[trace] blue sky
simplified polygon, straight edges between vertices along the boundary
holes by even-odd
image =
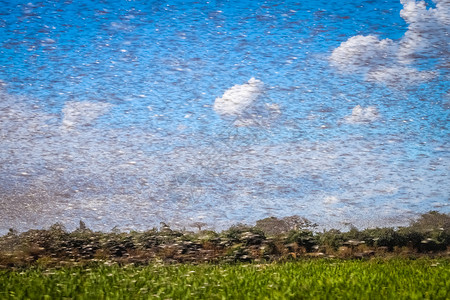
[[[25,3],[0,1],[0,135],[2,142],[0,152],[1,232],[13,227],[21,230],[48,226],[57,221],[70,225],[83,218],[90,227],[106,230],[116,226],[123,229],[144,229],[164,221],[180,228],[201,220],[213,228],[223,228],[237,222],[251,223],[267,216],[303,215],[325,226],[339,227],[348,222],[361,227],[404,224],[418,213],[433,209],[449,213],[449,75],[448,68],[450,4],[446,1],[212,1],[208,2],[156,1],[80,1]]]

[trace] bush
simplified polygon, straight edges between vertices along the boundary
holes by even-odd
[[[314,246],[318,244],[316,239],[312,231],[304,230],[290,230],[288,234],[286,239],[286,243],[297,243],[299,247],[300,246],[305,248],[307,252],[311,252],[312,251]]]
[[[263,219],[257,221],[255,227],[263,231],[265,235],[270,236],[274,236],[289,232],[291,230],[297,230],[304,229],[313,228],[317,227],[317,224],[313,223],[306,218],[295,215],[294,216],[290,216],[279,219],[275,217],[270,217]]]
[[[340,231],[335,229],[331,229],[331,230],[318,234],[318,238],[319,244],[323,246],[332,248],[333,250],[337,250],[338,248],[342,246],[345,241],[344,234]]]
[[[421,215],[416,221],[412,222],[410,226],[411,228],[420,232],[428,232],[438,230],[450,233],[450,214],[443,214],[436,211],[431,211]]]
[[[255,234],[265,237],[264,233],[260,228],[256,227],[249,226],[244,224],[238,224],[232,226],[227,230],[222,233],[222,237],[223,236],[228,239],[235,241],[240,241],[242,234],[249,232]]]
[[[414,249],[419,250],[421,247],[421,242],[425,239],[425,235],[422,233],[410,227],[402,227],[397,230],[397,232],[403,241],[404,245]]]
[[[393,251],[394,247],[397,246],[401,246],[405,245],[405,241],[403,240],[401,235],[400,235],[392,228],[377,228],[373,229],[369,229],[365,231],[370,237],[371,240],[374,241],[374,246],[379,247],[387,247],[389,251]]]

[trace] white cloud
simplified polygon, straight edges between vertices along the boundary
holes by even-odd
[[[398,57],[399,61],[406,63],[412,63],[423,54],[430,55],[430,54],[443,56],[441,55],[449,52],[449,48],[448,35],[450,31],[450,1],[446,0],[435,0],[436,8],[429,8],[428,10],[424,1],[400,0],[403,5],[400,15],[408,24],[408,30],[400,42]]]
[[[388,39],[380,40],[373,35],[365,36],[358,35],[351,38],[342,44],[332,52],[330,59],[333,65],[345,72],[354,72],[356,70],[366,71],[381,63],[383,63],[390,58],[393,52],[394,44],[392,40]]]
[[[281,112],[280,106],[278,104],[274,103],[265,103],[265,107],[270,113],[275,114],[280,114]]]
[[[417,70],[415,66],[421,65],[421,69],[427,68],[428,61],[435,60],[439,64],[445,65],[449,51],[448,34],[450,30],[450,0],[435,0],[436,8],[427,8],[425,1],[405,0],[400,0],[403,5],[400,15],[408,24],[408,29],[404,36],[398,41],[393,41],[389,39],[380,39],[373,35],[363,36],[359,35],[350,38],[333,51],[330,57],[330,63],[344,73],[352,73],[356,72],[364,74],[366,80],[379,82],[392,85],[410,85],[430,80],[436,76],[438,72],[422,71]]]
[[[72,101],[70,102],[66,102],[64,107],[62,111],[64,115],[63,119],[62,124],[65,128],[71,128],[77,126],[84,126],[89,125],[96,119],[100,116],[104,114],[111,109],[112,105],[108,103],[94,102],[84,101],[80,102]]]
[[[437,72],[429,71],[419,71],[413,68],[401,66],[397,66],[393,67],[381,67],[369,72],[366,76],[366,80],[369,81],[381,82],[391,86],[402,86],[418,84],[422,82],[430,80],[437,76]]]
[[[214,109],[218,114],[223,115],[231,115],[237,116],[241,114],[248,108],[260,97],[263,92],[263,82],[252,77],[247,83],[240,85],[235,85],[226,91],[221,98],[216,98],[214,105]]]
[[[238,127],[263,126],[263,127],[268,126],[281,115],[281,110],[279,105],[275,103],[263,103],[259,100],[264,92],[264,83],[261,81],[254,78],[251,78],[248,82],[240,85],[235,85],[227,90],[222,96],[215,99],[214,107],[215,112],[221,116],[227,117],[235,117],[233,124]]]
[[[326,196],[325,198],[324,196],[323,202],[325,205],[329,205],[338,203],[340,202],[338,198],[335,196]]]
[[[379,118],[379,114],[377,108],[373,106],[369,106],[365,108],[359,105],[358,105],[353,108],[352,113],[352,114],[346,117],[345,116],[345,121],[349,123],[366,123],[375,121]]]

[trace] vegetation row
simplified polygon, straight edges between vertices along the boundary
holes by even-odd
[[[11,229],[8,233],[0,238],[0,268],[7,269],[34,266],[43,266],[48,267],[64,265],[75,265],[102,262],[125,264],[145,265],[156,261],[189,263],[212,262],[266,262],[295,259],[306,257],[351,258],[363,258],[397,256],[415,257],[420,256],[431,256],[448,257],[450,253],[450,215],[432,211],[422,215],[408,226],[397,228],[376,228],[360,230],[354,227],[345,233],[334,229],[316,232],[317,225],[300,216],[293,216],[280,219],[272,217],[257,221],[255,226],[239,224],[219,233],[208,230],[201,230],[202,224],[197,222],[198,231],[173,230],[163,222],[159,230],[155,228],[142,232],[121,232],[114,230],[108,233],[91,231],[81,220],[79,228],[69,233],[62,224],[57,223],[47,229],[35,230],[19,233]]]

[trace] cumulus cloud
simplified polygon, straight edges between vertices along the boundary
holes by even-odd
[[[330,59],[333,65],[345,72],[363,71],[367,71],[377,65],[385,63],[389,59],[390,59],[395,50],[394,51],[395,46],[392,40],[388,39],[380,40],[374,35],[364,36],[359,35],[351,38],[342,44],[332,52]]]
[[[341,201],[335,196],[326,196],[325,198],[324,196],[323,202],[325,205],[329,205],[338,203]]]
[[[233,124],[238,127],[261,126],[268,126],[281,115],[281,109],[279,105],[275,103],[265,103],[258,101],[262,96],[264,92],[264,83],[261,81],[254,78],[251,78],[248,82],[240,85],[235,85],[226,91],[225,92],[222,97],[216,98],[213,108],[218,115],[225,117],[235,117]]]
[[[449,49],[448,35],[450,31],[450,1],[446,0],[433,0],[436,4],[436,8],[431,8],[427,9],[425,1],[401,0],[403,7],[399,15],[408,23],[408,30],[400,42],[398,58],[401,62],[407,63],[411,63],[423,56],[435,55],[445,59],[448,57]]]
[[[94,102],[84,101],[79,102],[75,101],[66,102],[64,107],[62,111],[64,115],[63,119],[62,124],[66,129],[71,128],[78,126],[84,126],[89,125],[96,119],[110,110],[112,106],[111,104],[107,103]]]
[[[348,123],[367,123],[375,121],[379,118],[379,114],[377,108],[374,106],[369,106],[365,108],[359,105],[358,105],[353,108],[352,113],[351,115],[347,116],[344,120]]]
[[[382,82],[388,85],[402,85],[402,86],[418,84],[422,82],[431,80],[438,75],[437,72],[431,71],[419,71],[413,68],[401,66],[387,67],[383,66],[367,73],[366,78],[369,81]]]
[[[359,35],[350,38],[333,51],[330,57],[331,64],[344,73],[351,73],[358,72],[364,75],[366,80],[379,82],[391,85],[408,85],[430,80],[436,76],[438,72],[420,71],[416,68],[424,69],[429,68],[430,61],[436,61],[438,65],[445,64],[449,53],[448,33],[450,32],[450,0],[435,0],[436,8],[427,8],[425,1],[401,0],[403,7],[399,15],[408,23],[408,30],[399,41],[393,41],[389,39],[380,39],[374,35],[363,36]]]
[[[214,105],[214,110],[220,115],[239,116],[247,109],[260,97],[263,92],[263,88],[264,86],[263,82],[252,77],[248,82],[241,85],[235,85],[226,91],[225,92],[222,97],[216,98]]]

